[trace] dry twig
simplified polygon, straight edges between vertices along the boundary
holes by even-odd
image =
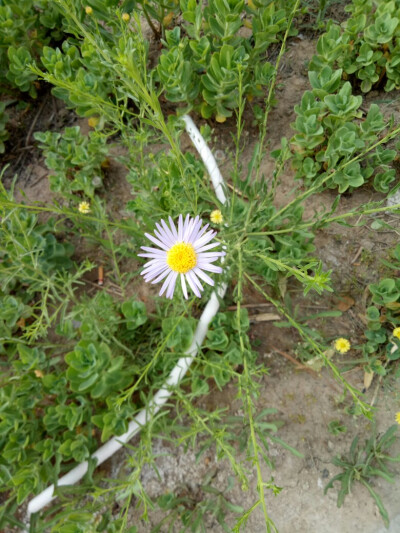
[[[32,122],[27,135],[25,142],[25,146],[26,148],[29,144],[31,135],[32,135],[33,130],[35,127],[36,123],[40,116],[43,110],[48,98],[46,96],[40,106]]]
[[[303,364],[289,354],[273,346],[272,347],[273,351],[274,351],[281,355],[290,361],[294,364],[300,369],[305,370],[309,373],[314,376],[318,375],[318,373],[312,369]]]

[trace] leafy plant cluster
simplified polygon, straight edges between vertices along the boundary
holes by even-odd
[[[63,21],[63,16],[56,2],[48,0],[2,0],[0,7],[0,85],[5,93],[11,93],[19,99],[23,98],[21,93],[26,93],[32,98],[36,98],[40,86],[35,73],[30,70],[29,65],[34,61],[38,61],[42,54],[45,46],[51,43],[60,41],[64,38]],[[5,149],[4,143],[9,136],[6,126],[8,121],[7,106],[15,102],[15,99],[0,102],[0,153],[4,153]]]
[[[325,493],[334,486],[335,481],[339,481],[341,486],[338,493],[337,506],[341,507],[344,502],[346,496],[350,493],[354,483],[360,483],[366,487],[370,495],[375,501],[386,527],[389,527],[389,517],[381,498],[371,482],[371,478],[375,477],[379,477],[391,483],[395,481],[395,476],[390,467],[392,463],[400,462],[400,456],[393,457],[390,453],[390,448],[399,441],[397,434],[397,426],[393,425],[382,435],[377,435],[375,430],[373,435],[367,440],[363,447],[359,442],[359,438],[355,437],[351,445],[348,457],[335,457],[332,462],[336,466],[340,467],[342,471],[331,479],[325,488]]]
[[[108,101],[108,107],[112,109],[112,105],[119,100],[128,102],[128,95],[121,90],[121,83],[110,75],[111,71],[105,71],[102,67],[102,60],[101,53],[93,47],[88,40],[83,40],[78,47],[72,39],[66,39],[62,44],[61,48],[44,47],[41,62],[46,70],[64,82],[60,87],[53,88],[52,92],[56,97],[65,101],[69,107],[74,108],[79,115],[90,116],[99,111],[102,103]],[[94,96],[100,106],[93,107],[93,99],[90,95]],[[119,22],[114,13],[114,26]],[[74,88],[72,92],[69,88],[72,84]]]
[[[0,461],[1,490],[7,494],[7,502],[0,507],[0,525],[7,524],[14,509],[32,494],[37,493],[71,468],[71,462],[85,461],[101,442],[126,432],[130,420],[145,403],[141,381],[150,379],[154,388],[160,387],[169,371],[191,344],[196,321],[190,317],[159,312],[149,317],[145,304],[134,297],[117,298],[101,291],[94,296],[77,294],[84,273],[94,267],[88,261],[79,266],[72,260],[73,249],[61,231],[54,233],[54,219],[42,225],[37,215],[21,206],[10,209],[3,207],[4,220],[0,232],[3,266],[0,278],[0,360],[3,370],[1,379],[0,446],[2,453]],[[216,316],[204,346],[204,360],[199,362],[201,373],[221,387],[237,375],[236,369],[244,362],[240,345],[249,327],[247,311],[242,310],[239,330],[234,313],[221,313]],[[197,396],[208,391],[208,382],[195,377],[192,382],[192,395]],[[3,190],[2,205],[12,202],[12,194]]]
[[[4,0],[0,8],[0,40],[2,44],[0,51],[1,83],[18,89],[23,92],[28,92],[31,97],[37,97],[37,75],[29,69],[29,65],[35,60],[41,60],[47,45],[64,41],[70,28],[69,23],[58,3],[50,0]],[[121,3],[116,0],[109,0],[102,2],[95,0],[83,4],[80,0],[71,0],[80,20],[83,20],[88,17],[84,7],[92,7],[93,14],[103,21],[107,20],[110,8],[115,9],[120,4],[121,9],[132,9],[132,2],[125,1]]]
[[[0,6],[0,85],[5,93],[19,91],[26,92],[32,97],[36,98],[38,85],[37,76],[28,69],[27,65],[32,59],[40,56],[43,46],[53,39],[58,40],[61,36],[61,15],[54,2],[46,0],[3,0]],[[6,107],[16,100],[0,101],[0,154],[5,152],[4,142],[9,136],[6,126],[9,119]]]
[[[308,75],[313,90],[304,92],[300,104],[295,106],[296,120],[291,127],[297,132],[291,140],[291,148],[294,153],[293,164],[297,171],[295,177],[303,180],[306,185],[318,184],[331,188],[338,188],[340,193],[352,190],[371,180],[375,190],[387,193],[396,177],[396,171],[391,164],[396,156],[396,151],[381,145],[369,151],[362,163],[356,159],[362,151],[370,148],[378,139],[384,136],[388,125],[376,104],[372,104],[366,114],[360,109],[363,97],[353,95],[350,82],[342,83],[342,69],[334,70],[328,65],[324,65],[321,70],[310,70]]]
[[[159,20],[164,37],[161,41],[164,47],[156,65],[149,74],[157,91],[163,92],[168,100],[177,104],[183,104],[186,111],[194,108],[206,118],[214,116],[221,123],[238,107],[241,96],[237,86],[242,85],[244,94],[250,99],[264,94],[264,87],[270,84],[273,71],[271,63],[266,60],[268,48],[281,39],[287,28],[287,21],[294,2],[265,2],[257,1],[246,5],[244,1],[211,0],[204,9],[202,3],[195,0],[182,0],[179,7],[177,1],[161,5],[156,2],[137,3],[136,11],[130,11],[131,22],[125,22],[115,13],[116,1],[100,7],[93,3],[93,13],[84,19],[85,24],[94,27],[102,21],[106,21],[109,32],[104,31],[103,36],[109,42],[119,42],[120,54],[127,53],[126,39],[132,29],[131,23],[142,10],[153,29],[152,18]],[[81,115],[89,115],[93,110],[87,95],[94,92],[106,102],[112,94],[113,103],[121,101],[138,103],[134,93],[123,90],[124,84],[111,75],[112,71],[103,68],[106,54],[95,49],[90,38],[85,38],[77,48],[75,39],[66,39],[60,48],[43,47],[41,62],[49,73],[66,83],[52,90],[55,95],[63,99]],[[171,30],[165,30],[178,15],[183,18],[183,24]],[[130,61],[135,53],[134,43],[130,41]],[[147,51],[148,43],[140,43],[147,50],[143,62],[148,63]],[[121,12],[132,6],[120,6]],[[27,59],[24,63],[25,70],[31,60]],[[74,91],[68,88],[73,79]],[[77,15],[82,23],[82,16],[77,10]],[[65,21],[65,31],[70,31],[68,25]],[[248,36],[244,35],[243,29],[248,30]]]
[[[65,45],[69,29],[69,25],[58,3],[50,0],[4,0],[0,6],[0,41],[2,45],[0,49],[0,84],[6,91],[15,94],[15,90],[26,93],[33,98],[37,97],[39,85],[37,74],[31,70],[30,66],[36,62],[47,65],[50,60],[48,56],[49,45],[61,43]],[[0,102],[0,153],[4,152],[4,142],[8,137],[6,126],[8,118],[5,107],[14,101]],[[116,8],[120,3],[116,0],[102,2],[96,1],[91,2],[96,14],[99,19],[107,20],[110,7]],[[84,4],[79,0],[73,0],[73,5],[77,12],[80,20],[87,18],[85,8],[90,2]],[[92,72],[86,75],[85,90],[93,90],[90,80],[94,75],[101,79],[100,73],[95,65],[91,65]],[[120,6],[123,10],[125,4],[129,4],[126,9],[132,8],[132,2],[123,2]]]
[[[3,385],[1,393],[3,409],[1,415],[2,481],[3,490],[9,490],[11,499],[15,493],[18,505],[30,494],[44,488],[43,481],[55,480],[64,469],[63,463],[72,460],[80,462],[88,458],[90,453],[96,449],[100,439],[104,441],[114,434],[120,435],[127,430],[127,422],[135,410],[134,404],[127,403],[120,409],[115,408],[115,396],[134,380],[135,363],[113,345],[117,334],[120,339],[132,341],[138,330],[147,320],[145,305],[132,299],[119,304],[105,293],[99,293],[93,298],[80,303],[73,308],[70,315],[57,325],[57,332],[63,339],[59,347],[47,348],[31,347],[30,343],[20,342],[5,351],[10,364],[9,371],[2,377]],[[71,350],[61,357],[63,345]],[[18,314],[24,317],[24,310],[20,309]],[[20,339],[24,338],[24,327]],[[7,379],[12,374],[13,380]]]
[[[240,338],[239,334],[236,314],[232,312],[219,312],[213,320],[207,333],[206,339],[203,344],[203,357],[202,361],[199,365],[198,377],[194,378],[191,387],[193,395],[203,394],[209,392],[209,380],[212,380],[220,390],[232,379],[232,369],[237,370],[243,363],[243,354],[240,348]],[[243,308],[240,318],[240,333],[242,340],[249,344],[249,340],[247,335],[250,325],[247,310]],[[249,354],[251,362],[255,362],[257,354],[254,351],[250,350]]]
[[[43,152],[47,167],[56,173],[49,175],[50,189],[67,197],[77,192],[81,192],[90,198],[94,195],[95,190],[101,187],[103,182],[103,169],[108,163],[107,156],[109,152],[109,146],[107,146],[107,137],[99,135],[95,132],[90,132],[88,136],[82,135],[79,126],[67,128],[63,133],[49,132],[36,132],[34,136]]]
[[[317,53],[310,62],[310,70],[315,71],[321,70],[326,66],[337,69],[343,69],[343,78],[352,81],[354,86],[359,86],[364,93],[368,92],[373,88],[384,86],[385,92],[400,88],[400,2],[396,0],[353,0],[345,9],[352,14],[342,27],[329,23],[327,32],[320,37],[317,46]]]
[[[10,85],[24,92],[28,92],[33,97],[37,96],[37,88],[35,84],[36,76],[25,67],[31,59],[40,57],[44,45],[48,44],[52,40],[60,40],[62,36],[62,16],[56,2],[52,2],[48,0],[4,0],[0,7],[0,40],[2,44],[0,51],[0,60],[1,84]]]
[[[229,526],[225,519],[227,512],[238,514],[244,511],[243,507],[236,505],[229,501],[227,493],[234,487],[234,478],[228,479],[228,485],[225,490],[221,491],[211,485],[212,473],[206,477],[200,488],[201,494],[187,494],[182,489],[182,495],[176,495],[172,493],[168,493],[159,497],[157,503],[162,511],[165,513],[165,517],[152,529],[152,533],[158,533],[162,531],[162,527],[168,524],[169,528],[176,526],[181,522],[184,528],[191,532],[202,531],[206,531],[207,526],[206,519],[209,516],[215,518],[218,523],[226,532],[230,531]]]
[[[372,305],[366,309],[367,327],[365,334],[367,341],[362,347],[362,351],[364,356],[368,362],[367,371],[385,376],[388,371],[386,368],[389,363],[393,361],[397,361],[400,357],[400,342],[398,338],[393,335],[393,331],[400,326],[400,283],[398,277],[394,276],[381,279],[378,283],[371,284],[369,288],[372,298]],[[393,251],[393,256],[391,261],[381,260],[387,267],[395,271],[399,270],[400,264],[400,247],[398,244]]]
[[[57,287],[52,285],[50,280],[54,280],[64,272],[66,276],[65,282],[68,286],[68,272],[73,265],[71,258],[74,248],[69,242],[58,242],[53,232],[54,220],[50,219],[44,224],[39,224],[37,214],[16,210],[12,210],[4,219],[0,229],[1,250],[0,255],[2,266],[0,277],[0,295],[2,303],[0,314],[0,345],[2,351],[7,340],[12,340],[13,335],[21,328],[26,328],[27,334],[34,338],[46,329],[51,320],[50,316],[45,309],[48,302],[47,298],[57,300],[60,304],[60,297],[57,293]],[[26,326],[25,321],[28,317],[39,315],[39,319],[32,328]],[[42,291],[42,302],[36,300],[36,295]]]
[[[274,71],[271,63],[266,60],[268,48],[282,37],[287,28],[287,19],[294,2],[249,2],[246,6],[244,1],[222,0],[211,0],[204,9],[202,3],[195,0],[184,0],[180,2],[184,24],[166,32],[163,50],[157,66],[157,76],[166,97],[170,102],[183,103],[186,111],[193,108],[199,111],[204,118],[215,117],[218,122],[224,122],[239,105],[240,94],[237,86],[242,85],[244,93],[249,99],[263,95],[265,86],[269,86]],[[245,36],[243,28],[249,28],[249,35]]]

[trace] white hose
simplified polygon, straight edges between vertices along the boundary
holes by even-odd
[[[203,161],[208,171],[218,200],[224,205],[227,201],[224,190],[224,181],[213,155],[190,116],[185,115],[181,118],[184,120],[186,126],[186,130]]]
[[[163,386],[149,403],[130,423],[127,432],[120,436],[112,438],[92,454],[92,458],[97,460],[96,467],[107,460],[135,435],[140,432],[142,428],[161,408],[172,394],[173,390],[182,380],[197,354],[207,332],[209,324],[216,314],[219,308],[219,299],[224,297],[227,287],[226,283],[222,283],[212,294],[198,322],[191,345],[171,372]],[[190,117],[186,115],[182,117],[185,122],[187,132],[200,155],[209,173],[218,200],[223,204],[227,201],[224,191],[224,182],[214,157],[197,128]],[[29,529],[31,515],[38,512],[55,498],[54,493],[55,487],[53,483],[29,502],[27,509],[26,533]],[[78,482],[86,473],[88,469],[88,461],[84,461],[58,480],[57,486],[72,485]]]

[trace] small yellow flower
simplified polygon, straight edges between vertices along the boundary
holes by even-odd
[[[335,350],[339,352],[340,353],[344,354],[348,352],[350,350],[351,346],[350,342],[347,339],[343,338],[338,338],[335,342],[334,344]]]
[[[223,221],[223,216],[220,210],[215,210],[211,212],[210,217],[211,222],[215,224],[221,224]]]
[[[98,125],[100,119],[97,117],[93,116],[88,119],[88,123],[89,127],[94,128]]]
[[[220,123],[224,123],[226,121],[226,117],[222,115],[218,114],[215,116],[215,120]]]
[[[78,211],[83,214],[88,214],[91,210],[90,211],[90,206],[89,202],[85,201],[81,201],[83,202],[80,202],[78,207]]]
[[[393,330],[392,335],[395,337],[400,340],[400,327],[397,327]]]
[[[86,6],[85,9],[85,11],[87,15],[91,15],[93,14],[93,10],[91,6]]]
[[[395,418],[396,422],[400,425],[400,410],[398,413],[397,411]]]
[[[129,22],[130,18],[130,15],[127,13],[123,13],[122,16],[122,20],[125,22]]]

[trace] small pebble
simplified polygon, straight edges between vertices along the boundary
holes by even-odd
[[[395,194],[387,198],[386,202],[386,206],[389,207],[399,204],[400,204],[400,190],[398,190]],[[389,211],[388,213],[390,213]]]
[[[214,154],[216,160],[221,162],[225,160],[225,154],[223,150],[218,149],[218,150],[215,151]]]
[[[93,187],[97,188],[101,187],[103,183],[101,177],[97,176],[96,176],[92,179],[92,183]]]
[[[323,468],[322,474],[322,478],[325,479],[329,477],[329,470],[325,468],[324,470]]]

